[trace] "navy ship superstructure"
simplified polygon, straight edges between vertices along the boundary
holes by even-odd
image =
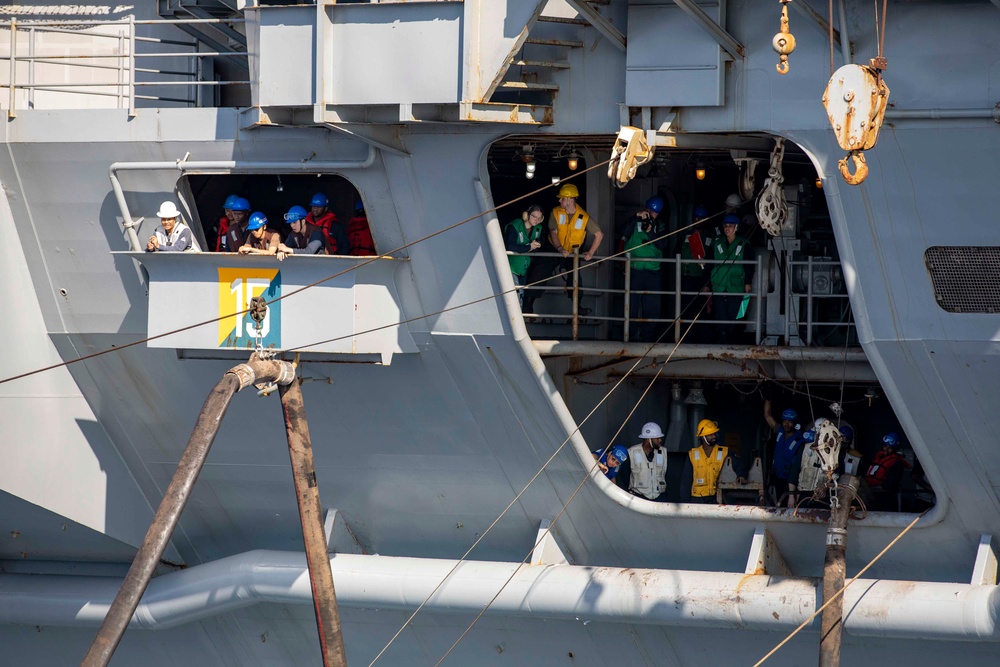
[[[784,397],[812,421],[837,403],[868,444],[895,428],[934,492],[908,484],[894,512],[872,512],[849,523],[848,572],[853,577],[928,506],[930,511],[846,593],[843,663],[994,665],[1000,638],[996,548],[1000,527],[993,397],[1000,395],[996,340],[1000,305],[992,175],[1000,136],[994,69],[1000,14],[993,2],[889,2],[884,16],[868,3],[837,0],[832,41],[821,3],[789,2],[796,47],[782,76],[772,45],[783,3],[628,0],[471,0],[283,5],[167,0],[134,7],[39,2],[0,9],[0,106],[4,111],[0,214],[8,338],[0,380],[71,360],[75,363],[0,384],[3,431],[0,473],[0,664],[78,665],[151,522],[207,391],[256,344],[235,307],[266,291],[271,298],[340,274],[271,306],[265,345],[298,354],[349,664],[436,664],[502,586],[504,591],[449,654],[446,664],[753,664],[820,606],[826,513],[757,506],[654,503],[627,494],[593,468],[592,449],[634,442],[643,422],[673,423],[669,476],[676,485],[696,418],[717,418],[734,450],[762,454],[761,393]],[[112,664],[317,665],[316,631],[278,399],[239,394],[234,400],[164,558]],[[652,195],[666,198],[669,229],[679,237],[700,203],[721,217],[727,196],[749,185],[738,212],[750,218],[779,141],[789,219],[775,238],[754,225],[756,278],[737,342],[717,345],[710,320],[691,328],[673,277],[664,281],[659,342],[636,341],[617,230]],[[237,191],[275,222],[290,205],[324,191],[342,222],[362,203],[380,257],[243,258],[227,253],[144,253],[161,201],[174,200],[204,248],[213,248],[223,201]],[[581,203],[606,232],[595,262],[581,262],[577,281],[544,284],[534,312],[522,316],[503,243],[503,226],[533,202],[549,211],[565,182],[579,187]],[[831,69],[877,56],[882,18],[890,105],[863,184],[847,185],[836,164],[844,156],[821,100]],[[624,188],[615,188],[605,167],[622,126],[637,128],[656,152]],[[815,661],[818,621],[765,663],[797,666]],[[436,594],[429,593],[480,536],[477,546]],[[672,239],[663,274],[680,271]],[[199,322],[203,326],[124,347]]]

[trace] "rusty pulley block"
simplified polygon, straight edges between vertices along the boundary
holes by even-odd
[[[772,46],[775,52],[779,54],[779,62],[776,66],[776,69],[779,74],[787,74],[789,70],[788,56],[796,49],[796,42],[795,37],[789,32],[788,3],[792,0],[779,0],[782,5],[782,11],[779,32],[772,38]]]
[[[620,130],[613,148],[608,170],[608,176],[618,188],[623,188],[635,177],[638,167],[652,160],[654,154],[655,146],[649,146],[646,141],[645,133],[639,128],[624,125]]]
[[[888,103],[889,90],[881,76],[881,71],[871,66],[848,64],[838,69],[831,78],[823,96],[823,103],[840,147],[849,153],[837,164],[846,183],[857,185],[865,180],[868,170],[863,152],[875,146]],[[847,161],[852,160],[855,171],[852,175]]]

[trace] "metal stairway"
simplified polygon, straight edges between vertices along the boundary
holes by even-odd
[[[570,69],[569,51],[585,47],[584,30],[592,26],[587,20],[579,16],[563,16],[545,12],[551,3],[545,3],[528,24],[524,35],[487,92],[481,105],[505,113],[511,122],[546,125],[553,124],[553,102],[560,89],[556,79],[559,72]],[[597,6],[609,4],[609,0],[588,0],[587,4],[597,10]],[[497,120],[493,116],[482,120]]]

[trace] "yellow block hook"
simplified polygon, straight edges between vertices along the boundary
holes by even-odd
[[[859,185],[867,178],[868,170],[863,152],[859,151],[852,151],[846,156],[839,161],[838,165],[841,175],[848,184],[853,185]],[[856,172],[852,175],[848,166],[848,161],[849,157],[852,161]]]

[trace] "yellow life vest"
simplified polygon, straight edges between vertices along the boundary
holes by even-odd
[[[558,239],[561,247],[569,251],[584,244],[586,237],[586,231],[589,220],[589,214],[577,205],[575,214],[571,215],[562,207],[557,206],[551,212],[556,222]]]
[[[715,445],[710,454],[706,457],[701,446],[689,450],[689,459],[692,465],[693,473],[691,492],[692,497],[707,497],[716,495],[718,479],[725,460],[728,455],[728,447]]]

